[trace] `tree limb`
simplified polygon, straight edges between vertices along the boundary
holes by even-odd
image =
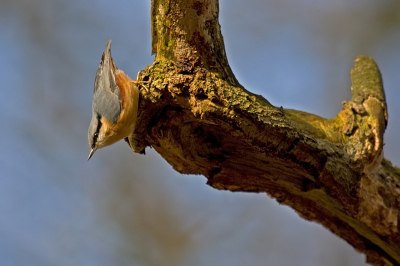
[[[148,82],[147,89],[143,89],[137,125],[130,144],[134,152],[143,153],[146,146],[151,146],[177,171],[184,174],[200,174],[206,176],[211,187],[223,190],[253,192],[264,192],[281,203],[292,207],[303,218],[320,223],[365,254],[369,263],[376,265],[400,265],[400,236],[398,223],[400,204],[400,170],[383,158],[383,135],[388,119],[386,103],[380,72],[373,60],[367,56],[358,56],[351,71],[352,91],[352,101],[344,102],[342,111],[333,119],[325,119],[313,114],[272,106],[267,100],[244,89],[237,81],[228,63],[218,20],[218,0],[152,0],[151,10],[152,30],[152,50],[156,55],[154,63],[145,69],[142,79]]]

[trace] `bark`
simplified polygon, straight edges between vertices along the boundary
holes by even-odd
[[[207,177],[209,186],[222,190],[256,192],[264,192],[281,203],[292,207],[301,217],[321,224],[365,254],[369,263],[376,265],[400,265],[400,236],[398,223],[400,203],[400,170],[383,157],[383,134],[388,120],[386,102],[380,72],[373,60],[367,56],[358,56],[351,71],[352,89],[352,100],[344,103],[342,111],[333,119],[325,119],[313,114],[272,106],[267,100],[244,89],[238,82],[228,64],[218,18],[218,0],[152,0],[151,12],[152,34],[152,50],[156,55],[154,63],[146,68],[141,78],[149,83],[143,83],[138,121],[131,144],[133,150],[142,154],[147,146],[152,147],[179,172],[185,174],[200,174]]]

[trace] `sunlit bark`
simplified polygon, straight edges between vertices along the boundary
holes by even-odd
[[[207,177],[209,185],[217,189],[252,192],[264,192],[281,203],[290,206],[304,218],[320,223],[367,255],[367,261],[375,265],[400,265],[400,236],[398,223],[400,203],[400,170],[383,158],[383,135],[388,119],[386,103],[380,72],[373,60],[367,56],[358,56],[351,71],[352,87],[352,100],[344,103],[342,111],[333,119],[325,119],[316,115],[272,106],[267,100],[244,89],[238,82],[228,64],[218,18],[218,0],[153,0],[151,9],[152,21],[152,50],[156,55],[154,63],[146,68],[142,77],[147,82],[143,90],[138,123],[131,142],[132,150],[142,153],[147,146],[151,146],[181,174],[201,174]]]

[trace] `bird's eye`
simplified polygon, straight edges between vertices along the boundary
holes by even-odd
[[[98,137],[98,133],[95,133],[94,136],[96,139]]]

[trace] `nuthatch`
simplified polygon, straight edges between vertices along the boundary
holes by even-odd
[[[131,135],[134,129],[137,117],[139,97],[139,90],[138,86],[139,81],[133,81],[121,70],[117,68],[111,56],[111,40],[109,40],[104,51],[96,74],[94,86],[94,92],[92,106],[92,118],[89,126],[88,135],[89,144],[91,149],[88,159],[89,160],[96,150],[110,145]]]

